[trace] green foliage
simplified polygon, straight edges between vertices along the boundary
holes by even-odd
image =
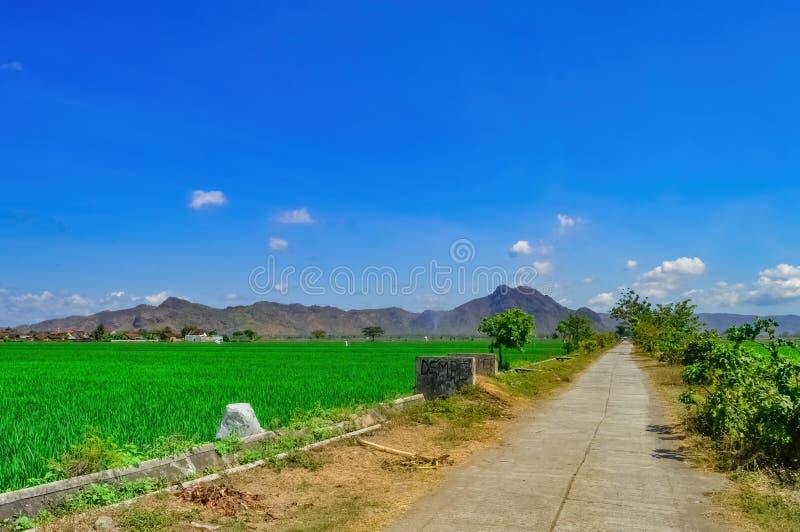
[[[758,319],[753,323],[727,330],[728,342],[708,336],[693,346],[692,357],[693,362],[684,369],[684,380],[692,386],[680,399],[694,410],[694,422],[697,430],[719,441],[734,464],[743,464],[752,466],[769,465],[796,468],[800,467],[800,363],[781,355],[781,349],[792,344],[774,336],[776,322]],[[763,332],[770,334],[766,347],[770,355],[765,358],[746,344]]]
[[[657,354],[661,360],[673,364],[684,364],[683,379],[691,387],[680,397],[693,413],[692,424],[696,430],[714,439],[731,466],[775,466],[795,469],[800,468],[800,362],[784,355],[787,349],[795,350],[795,345],[774,335],[778,325],[774,320],[757,318],[754,323],[730,328],[724,338],[714,331],[700,331],[700,324],[690,300],[654,307],[629,289],[613,309],[611,315],[630,326],[634,342],[646,352]],[[755,339],[766,334],[769,340],[763,345],[756,344]]]
[[[362,329],[362,335],[368,338],[373,341],[378,337],[382,336],[386,333],[383,328],[378,326],[369,326]]]
[[[103,324],[99,324],[91,334],[91,337],[96,341],[102,341],[106,339],[106,330]]]
[[[164,488],[165,484],[161,479],[142,478],[131,481],[122,481],[117,484],[92,484],[75,494],[68,497],[61,506],[56,509],[56,513],[81,513],[93,508],[117,503]]]
[[[317,329],[312,331],[311,330],[311,335],[312,339],[316,339],[317,340],[325,338],[326,334],[325,330]]]
[[[595,333],[588,338],[582,339],[577,347],[577,351],[586,354],[595,352],[595,351],[607,349],[615,345],[619,342],[619,337],[614,333]]]
[[[212,442],[226,403],[250,402],[260,420],[273,428],[306,421],[309,414],[329,418],[332,409],[349,409],[414,393],[414,358],[421,353],[434,354],[480,351],[485,345],[481,340],[438,341],[424,342],[399,340],[392,342],[351,342],[348,348],[341,342],[244,342],[219,345],[182,343],[36,342],[0,343],[0,457],[0,492],[59,479],[46,467],[86,439],[86,426],[92,426],[101,441],[111,440],[117,451],[127,451],[129,456],[119,461],[106,457],[98,462],[124,463],[175,454],[200,444]],[[563,355],[563,343],[549,340],[531,343],[525,352],[504,349],[504,359],[514,365]]]
[[[622,336],[632,334],[634,328],[641,319],[649,315],[652,309],[652,305],[647,299],[640,296],[632,289],[628,289],[617,302],[610,312],[611,317],[622,323],[621,327],[618,331]]]
[[[83,475],[107,469],[126,467],[139,464],[142,460],[143,456],[138,448],[132,445],[119,446],[111,437],[104,437],[93,431],[86,435],[83,441],[72,446],[57,459],[51,461],[48,467],[50,472],[56,478],[65,478]]]
[[[591,321],[587,318],[574,313],[571,313],[568,317],[560,322],[557,327],[556,331],[558,335],[564,342],[568,353],[574,351],[584,341],[588,339],[592,336],[592,332]]]
[[[682,362],[687,350],[701,330],[701,324],[694,311],[696,307],[689,299],[670,304],[653,306],[646,298],[641,298],[635,291],[628,289],[611,310],[611,316],[622,322],[636,344],[645,352],[657,355],[660,360],[673,364]]]
[[[231,434],[230,436],[215,441],[214,444],[216,452],[222,456],[237,452],[241,449],[241,437],[237,434]]]
[[[9,521],[9,528],[15,532],[19,532],[32,529],[36,527],[37,523],[35,520],[25,516],[21,516],[14,521]],[[1,525],[0,529],[2,529]]]
[[[477,331],[492,338],[491,348],[498,348],[498,363],[501,369],[507,369],[509,366],[508,362],[504,362],[502,351],[503,347],[515,349],[522,351],[533,335],[535,326],[535,320],[533,316],[526,313],[521,309],[513,308],[490,317],[483,317],[478,326]]]

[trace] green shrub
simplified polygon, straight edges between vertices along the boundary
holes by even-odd
[[[131,445],[119,446],[111,437],[103,437],[95,432],[91,432],[85,436],[83,441],[70,447],[64,454],[57,459],[51,461],[48,465],[51,477],[60,478],[66,478],[83,475],[108,469],[137,465],[145,458],[136,446]]]
[[[684,369],[684,379],[691,387],[680,399],[694,410],[694,425],[696,429],[718,441],[731,459],[731,465],[800,467],[800,364],[780,354],[780,349],[792,343],[774,337],[774,321],[757,319],[755,324],[731,328],[727,333],[728,341],[714,339],[713,335],[707,335],[693,345],[691,358],[695,361]],[[744,343],[764,331],[768,332],[770,339],[766,346],[770,354],[767,358],[762,356]],[[698,387],[702,387],[702,393],[698,393]]]
[[[71,513],[84,512],[92,508],[114,504],[152,492],[164,487],[165,483],[161,479],[142,478],[131,481],[122,481],[117,484],[92,484],[66,499],[60,508],[60,512]]]

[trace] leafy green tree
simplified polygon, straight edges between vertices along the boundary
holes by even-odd
[[[384,328],[377,326],[369,326],[362,329],[362,334],[367,337],[372,341],[381,336],[385,334]]]
[[[632,289],[628,289],[622,295],[610,312],[611,317],[621,322],[622,329],[617,329],[621,336],[626,336],[632,333],[634,328],[639,321],[648,317],[652,310],[652,305],[646,297],[643,298]]]
[[[248,337],[250,341],[251,341],[255,340],[256,336],[256,334],[253,330],[249,329],[243,330],[243,334]]]
[[[317,329],[312,331],[311,330],[311,335],[312,339],[321,339],[325,338],[326,334],[325,330]]]
[[[184,337],[189,334],[190,334],[194,331],[196,327],[193,325],[189,325],[191,326],[184,326],[181,330],[181,336]]]
[[[101,341],[105,340],[106,336],[106,330],[103,324],[99,324],[91,334],[91,337],[96,341]]]
[[[531,340],[535,326],[535,318],[521,309],[514,308],[490,317],[483,317],[480,321],[477,331],[492,338],[490,349],[498,348],[498,364],[502,369],[508,366],[504,364],[502,352],[503,348],[524,350],[524,346]]]
[[[583,316],[573,313],[571,313],[568,317],[559,323],[556,330],[559,336],[564,342],[568,353],[577,349],[581,342],[590,338],[593,333],[591,323],[589,319]]]

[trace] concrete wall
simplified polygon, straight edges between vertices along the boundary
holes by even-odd
[[[416,357],[415,366],[415,391],[424,395],[425,399],[430,399],[450,396],[463,386],[475,385],[476,367],[475,357]]]
[[[481,353],[477,354],[473,353],[452,353],[447,356],[454,357],[471,357],[475,358],[476,370],[476,375],[493,376],[497,374],[498,370],[498,364],[496,356],[490,353]]]

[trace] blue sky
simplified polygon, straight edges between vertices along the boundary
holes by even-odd
[[[359,287],[344,294],[330,288],[331,274],[346,266],[358,280],[368,266],[392,267],[403,285],[417,266],[431,271],[431,261],[472,278],[479,267],[536,271],[532,284],[574,308],[585,304],[602,311],[622,286],[633,286],[660,301],[691,295],[704,310],[761,313],[800,313],[800,266],[797,207],[800,164],[800,9],[794,3],[566,2],[549,3],[275,2],[197,3],[41,2],[5,2],[0,23],[0,325],[160,301],[169,294],[220,307],[263,299],[354,307],[448,308],[488,291],[489,286],[441,291],[426,281],[403,293]],[[278,290],[253,292],[253,270],[273,263],[277,269],[318,267],[325,293],[315,294],[293,276]],[[469,240],[470,259],[461,264],[449,256],[453,241]]]

